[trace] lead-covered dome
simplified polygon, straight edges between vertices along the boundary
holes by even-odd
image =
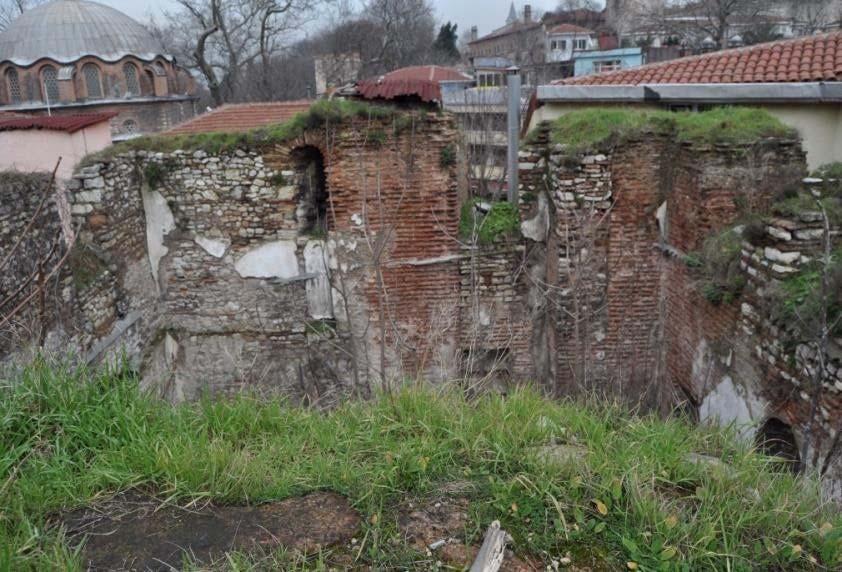
[[[94,56],[108,62],[114,62],[128,55],[149,61],[158,56],[164,56],[162,47],[146,28],[122,12],[101,4],[84,0],[57,0],[36,7],[25,12],[0,34],[0,63],[8,61],[20,66],[28,66],[43,58],[49,58],[61,63],[71,63],[85,56]]]

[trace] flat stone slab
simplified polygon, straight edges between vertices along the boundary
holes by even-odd
[[[328,492],[318,492],[306,496],[254,506],[208,506],[192,508],[161,506],[159,501],[138,495],[122,495],[94,507],[77,510],[65,516],[63,521],[72,542],[84,541],[83,564],[89,570],[179,570],[187,557],[192,564],[210,564],[232,551],[249,552],[283,547],[304,553],[311,553],[327,547],[350,541],[359,530],[360,516],[343,496]]]

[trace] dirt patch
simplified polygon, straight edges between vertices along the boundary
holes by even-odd
[[[406,503],[399,509],[398,526],[408,545],[422,552],[426,552],[434,558],[454,567],[467,569],[474,561],[479,550],[479,544],[469,545],[464,542],[471,534],[469,516],[469,499],[462,496],[444,496],[431,499]],[[540,564],[527,562],[508,551],[501,570],[505,572],[530,572],[541,569]]]
[[[90,570],[167,570],[180,569],[186,559],[197,564],[208,564],[233,551],[270,550],[277,547],[308,553],[349,541],[359,531],[360,517],[343,496],[327,492],[318,492],[303,497],[255,506],[206,506],[199,508],[164,506],[158,501],[138,495],[122,495],[95,507],[74,511],[62,519],[72,540],[86,540],[83,552],[84,564]]]

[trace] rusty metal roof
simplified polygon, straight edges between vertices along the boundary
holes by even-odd
[[[105,113],[100,113],[53,116],[17,116],[5,117],[5,114],[0,114],[0,131],[29,130],[49,130],[73,133],[102,122],[108,121],[118,114],[113,112]]]
[[[454,68],[438,66],[414,66],[399,69],[379,77],[365,80],[358,82],[357,87],[360,96],[366,99],[382,99],[391,100],[401,97],[416,96],[425,102],[438,102],[442,100],[440,81],[469,81],[471,77]]]

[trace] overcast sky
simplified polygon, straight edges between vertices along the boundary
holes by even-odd
[[[459,26],[460,34],[474,25],[478,25],[480,36],[504,24],[511,4],[511,0],[431,0],[436,9],[438,18],[442,21],[455,21]],[[147,20],[150,13],[158,16],[164,8],[172,6],[172,0],[96,0],[102,3],[110,5],[143,22]],[[520,11],[525,3],[531,3],[534,9],[546,10],[554,8],[558,0],[533,0],[526,2],[521,0],[514,2]]]

